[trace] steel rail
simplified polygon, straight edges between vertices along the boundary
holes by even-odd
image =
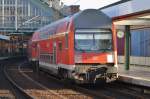
[[[11,84],[12,82],[12,85],[16,88],[22,93],[29,99],[34,99],[34,97],[33,97],[29,94],[24,91],[23,88],[22,88],[14,81],[13,80],[8,74],[6,71],[6,67],[4,67],[4,70],[3,70],[6,77]]]
[[[61,99],[67,99],[67,98],[51,90],[50,90],[45,86],[34,80],[28,76],[23,72],[21,70],[21,65],[25,64],[23,63],[21,63],[18,67],[19,72],[25,77],[40,87],[46,90],[50,93],[51,93],[56,96],[60,98]]]

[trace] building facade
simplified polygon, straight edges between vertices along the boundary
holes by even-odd
[[[9,32],[8,30],[10,30],[11,33],[13,31],[11,30],[16,30],[20,32],[32,32],[36,29],[44,25],[51,23],[53,21],[57,20],[55,16],[57,16],[58,16],[59,19],[59,15],[60,14],[56,15],[56,14],[54,10],[41,2],[40,0],[0,0],[0,22],[1,20],[0,27],[0,31],[7,30]],[[20,30],[24,30],[24,31],[22,31]],[[25,30],[29,30],[27,31],[25,31]],[[55,15],[53,14],[55,13]]]
[[[60,1],[62,0],[41,0],[44,2],[48,4],[50,8],[51,7],[55,9],[58,10],[60,10],[63,6],[63,2]]]
[[[60,13],[56,10],[54,8],[50,8],[47,4],[44,3],[40,0],[0,0],[0,35],[4,35],[10,37],[10,40],[4,40],[3,37],[5,36],[1,36],[0,39],[0,54],[4,52],[14,53],[19,51],[22,47],[23,50],[25,43],[25,41],[27,41],[28,35],[32,34],[34,31],[43,26],[49,24],[54,21],[57,20],[62,17]],[[7,44],[8,43],[10,44]],[[8,46],[5,46],[6,45]]]

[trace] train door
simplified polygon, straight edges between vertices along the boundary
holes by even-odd
[[[38,59],[38,53],[37,46],[37,42],[34,42],[32,45],[33,57],[35,59],[36,59],[37,62]],[[34,60],[34,61],[35,61],[35,60]]]
[[[34,44],[34,48],[36,56],[36,59],[38,62],[39,58],[39,46],[37,42],[35,43]]]
[[[37,44],[37,55],[39,62],[40,60],[40,46],[38,42]]]
[[[37,42],[33,43],[33,48],[35,56],[34,55],[35,59],[32,64],[33,68],[34,71],[37,72],[39,71],[39,47]]]
[[[56,64],[56,42],[54,42],[53,45],[53,64]]]

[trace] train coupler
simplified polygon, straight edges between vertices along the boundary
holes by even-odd
[[[107,70],[107,68],[106,67],[102,67],[100,68],[92,69],[87,71],[86,76],[86,78],[87,82],[91,83],[95,83],[98,81],[96,80],[101,80],[105,81],[106,77],[105,75]]]
[[[117,75],[118,77],[117,73],[107,73],[106,78],[106,82],[108,83],[114,81],[118,78]]]

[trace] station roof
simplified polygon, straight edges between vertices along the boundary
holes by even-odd
[[[150,25],[150,10],[145,10],[147,11],[143,11],[134,13],[121,16],[115,17],[113,19],[115,25],[147,25],[145,26]]]
[[[113,21],[115,25],[150,25],[150,8],[149,3],[150,5],[150,0],[141,0],[143,1],[139,0],[122,0],[118,2],[107,6],[99,9],[100,10],[102,11],[110,17],[112,17]]]

